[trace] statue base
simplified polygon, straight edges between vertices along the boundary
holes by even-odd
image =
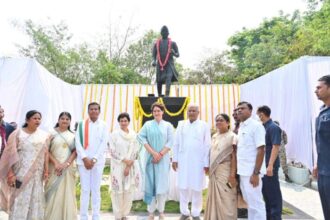
[[[137,111],[139,116],[139,120],[142,120],[141,128],[145,122],[153,119],[151,112],[151,107],[153,103],[158,102],[163,103],[165,106],[165,111],[163,117],[164,120],[169,122],[176,128],[180,120],[184,120],[185,119],[187,107],[189,103],[189,97],[154,97],[151,96],[147,97],[136,97],[135,99],[136,105],[135,111]]]

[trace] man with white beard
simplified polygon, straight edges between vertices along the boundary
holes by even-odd
[[[190,213],[188,206],[188,204],[191,197],[192,202],[191,209],[191,214],[194,220],[200,219],[200,214],[202,207],[202,191],[205,186],[205,173],[207,173],[209,168],[209,152],[211,141],[210,129],[207,123],[198,119],[199,113],[199,107],[196,105],[188,105],[188,120],[180,121],[176,130],[175,141],[173,149],[173,159],[172,166],[175,171],[178,171],[178,186],[180,194],[180,204],[181,220],[189,219]]]

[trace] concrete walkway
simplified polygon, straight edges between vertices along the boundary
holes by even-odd
[[[301,186],[294,184],[287,183],[281,180],[281,189],[283,197],[284,202],[284,206],[288,208],[295,213],[292,215],[287,215],[283,216],[283,219],[290,219],[309,220],[313,219],[322,220],[323,218],[323,214],[320,201],[318,192],[314,190]],[[133,215],[129,216],[129,220],[147,220],[147,213],[136,213]],[[113,213],[102,213],[101,220],[114,220]],[[165,219],[171,220],[175,220],[179,219],[180,214],[167,214]],[[8,216],[3,212],[0,211],[0,220],[7,220]]]
[[[297,208],[315,219],[320,220],[324,219],[323,214],[321,203],[318,191],[298,185],[294,184],[291,184],[281,180],[281,188],[283,199],[283,200]]]

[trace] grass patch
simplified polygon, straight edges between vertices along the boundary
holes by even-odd
[[[109,190],[109,186],[105,185],[101,186],[101,210],[107,212],[112,212],[112,207],[111,196]],[[165,211],[169,213],[178,213],[180,212],[179,207],[179,203],[175,201],[167,201],[166,204]],[[132,209],[133,212],[147,212],[147,206],[142,200],[138,200],[133,202]],[[78,209],[80,207],[80,203],[81,185],[77,183],[76,188],[76,195],[77,205]],[[89,208],[90,210],[91,208],[91,203]]]
[[[147,212],[147,205],[141,200],[137,200],[139,201],[133,201],[132,210],[134,212]]]
[[[111,198],[109,191],[109,186],[105,185],[104,185],[102,186],[101,187],[101,210],[103,211],[110,212],[112,211],[112,207]],[[77,184],[76,189],[76,194],[77,206],[78,208],[80,207],[80,203],[81,185],[79,184]],[[91,209],[91,202],[89,208]]]
[[[109,186],[107,185],[102,185],[101,188],[101,210],[105,212],[112,212],[112,207],[111,196],[109,190]],[[171,200],[166,202],[165,208],[165,212],[168,213],[180,213],[180,211],[179,202],[173,201]],[[147,212],[147,205],[141,200],[137,200],[139,201],[133,201],[132,210],[132,212]],[[78,210],[80,206],[80,202],[81,186],[78,178],[76,186],[76,197]],[[206,188],[203,192],[203,207],[202,212],[204,212],[206,205],[207,195],[208,191]],[[292,210],[286,207],[283,207],[282,211],[282,215],[290,215],[294,214]],[[103,173],[106,177],[110,175],[110,166],[106,166]],[[91,208],[91,202],[90,204],[90,210]]]
[[[110,167],[111,166],[107,165],[104,167],[103,174],[104,175],[110,175]]]
[[[283,207],[282,211],[282,215],[290,215],[294,214],[292,210],[286,207]]]
[[[180,211],[179,202],[173,201],[167,201],[165,207],[165,212],[170,213],[180,213]]]

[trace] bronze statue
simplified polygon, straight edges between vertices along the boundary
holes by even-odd
[[[166,86],[165,96],[169,96],[170,90],[171,82],[175,82],[178,81],[178,74],[175,68],[173,56],[179,57],[179,53],[178,48],[176,43],[169,38],[168,39],[169,32],[168,28],[164,25],[161,29],[161,34],[162,38],[157,40],[153,48],[153,52],[152,53],[153,57],[153,61],[152,65],[156,67],[156,76],[157,88],[158,96],[162,96],[162,86],[165,82]]]

